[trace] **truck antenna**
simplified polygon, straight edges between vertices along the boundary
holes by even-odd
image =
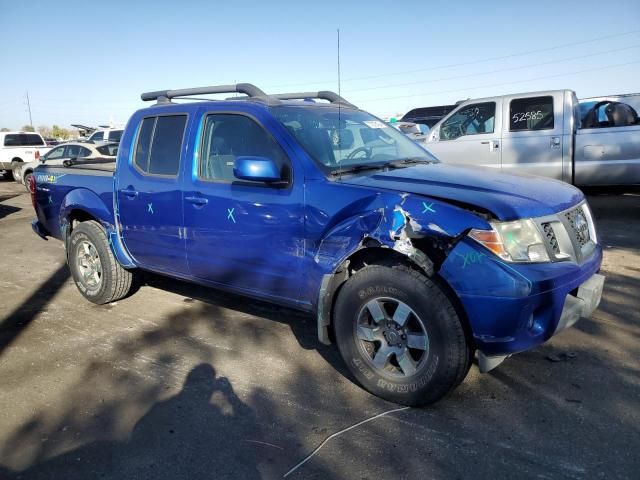
[[[341,146],[341,106],[338,102],[338,127],[337,131],[338,149],[337,147],[339,159],[338,160],[339,165],[338,166],[338,178],[341,178],[341,166],[342,154],[340,146]],[[340,30],[338,27],[337,32],[337,65],[338,87],[338,94],[341,98],[341,79],[340,56]]]

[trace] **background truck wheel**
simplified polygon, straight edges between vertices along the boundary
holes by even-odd
[[[108,244],[106,233],[99,223],[91,221],[81,223],[74,228],[69,240],[68,263],[76,285],[84,297],[96,304],[105,304],[123,298],[130,290],[132,282],[132,273],[121,266],[114,257]]]
[[[448,393],[464,379],[470,367],[471,349],[467,344],[463,328],[453,305],[438,286],[421,273],[404,266],[366,266],[348,280],[339,292],[334,309],[334,321],[335,335],[339,350],[349,369],[365,389],[380,397],[404,405],[419,405],[433,403]]]
[[[21,172],[22,164],[23,163],[19,162],[17,163],[13,163],[12,166],[12,175],[15,182],[21,183]]]

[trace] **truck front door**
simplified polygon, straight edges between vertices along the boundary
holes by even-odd
[[[196,148],[198,149],[192,171],[185,176],[184,203],[187,257],[191,275],[203,280],[245,292],[291,300],[297,300],[301,283],[299,275],[304,254],[303,175],[298,175],[294,182],[293,166],[288,155],[257,118],[237,113],[203,112]],[[273,186],[262,182],[250,182],[236,179],[233,172],[235,159],[239,156],[256,156],[272,158],[279,167],[286,185]]]
[[[504,121],[502,137],[502,171],[510,173],[526,173],[544,176],[571,182],[570,169],[563,165],[563,151],[567,152],[566,159],[570,160],[569,153],[572,139],[571,132],[563,136],[563,96],[560,92],[553,95],[538,96],[526,95],[504,97],[503,112]]]
[[[184,242],[182,200],[180,166],[186,151],[183,146],[185,142],[188,116],[183,113],[167,114],[148,116],[141,120],[128,155],[127,166],[122,160],[118,166],[116,191],[118,212],[122,238],[129,252],[140,267],[166,273],[184,275],[188,274]]]
[[[500,125],[501,115],[500,111],[501,99],[490,100],[462,106],[434,128],[426,148],[443,162],[489,167],[500,168],[501,158],[500,131],[496,127]]]

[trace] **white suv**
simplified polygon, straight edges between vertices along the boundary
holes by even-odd
[[[94,131],[88,139],[88,140],[93,142],[97,144],[112,142],[119,143],[121,137],[124,129],[102,129]]]
[[[25,163],[36,160],[50,150],[40,133],[16,131],[18,132],[0,132],[0,170],[5,170],[5,177],[8,177],[11,173],[15,181],[20,181],[20,174],[21,166]]]

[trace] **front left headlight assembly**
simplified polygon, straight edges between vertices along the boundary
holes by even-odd
[[[531,219],[523,219],[509,222],[490,222],[493,230],[484,230],[472,229],[468,235],[502,259],[509,262],[522,262],[526,263],[549,262],[550,260],[547,250],[539,230]]]

